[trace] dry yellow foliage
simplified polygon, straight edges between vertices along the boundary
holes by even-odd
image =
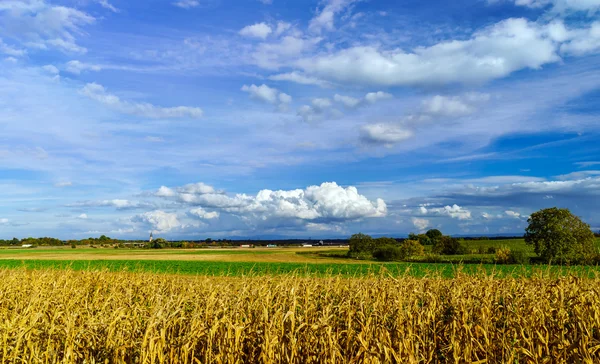
[[[600,361],[600,279],[538,277],[526,279],[460,275],[454,279],[402,277],[328,278],[309,278],[297,276],[261,277],[191,277],[136,273],[0,270],[0,363],[431,363],[438,362],[461,363],[591,363]]]

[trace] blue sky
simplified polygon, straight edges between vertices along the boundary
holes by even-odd
[[[357,232],[399,236],[436,227],[449,234],[522,234],[528,215],[541,208],[556,206],[569,208],[596,230],[600,230],[600,25],[600,0],[361,1],[217,0],[1,0],[0,11],[0,238],[50,236],[67,239],[104,235],[122,238],[145,238],[150,231],[169,239],[300,237],[346,237]]]

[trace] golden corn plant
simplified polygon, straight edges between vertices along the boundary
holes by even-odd
[[[560,278],[541,274],[533,278],[497,278],[492,275],[471,276],[458,273],[455,279],[372,276],[363,278],[281,276],[227,277],[194,277],[131,273],[0,269],[0,363],[468,363],[600,363],[600,279],[570,277]]]

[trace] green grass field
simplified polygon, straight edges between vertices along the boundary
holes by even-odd
[[[499,277],[530,277],[540,273],[560,276],[571,275],[589,277],[600,276],[600,267],[594,266],[575,266],[571,267],[553,266],[535,266],[531,265],[521,266],[514,265],[472,264],[467,265],[446,263],[361,263],[355,264],[305,263],[237,262],[151,260],[27,260],[6,259],[0,261],[0,268],[50,269],[95,270],[140,272],[147,272],[169,274],[201,275],[216,276],[273,275],[293,274],[325,276],[340,275],[346,277],[362,276],[383,274],[392,276],[437,277],[452,278],[459,274],[484,274]]]
[[[484,273],[501,277],[512,276],[530,277],[542,271],[548,273],[560,275],[595,276],[600,272],[600,268],[593,266],[582,267],[578,266],[568,267],[533,265],[520,266],[516,265],[475,264],[484,258],[492,262],[495,254],[475,254],[451,256],[443,256],[444,263],[418,263],[414,262],[386,263],[349,259],[344,257],[347,250],[342,248],[281,248],[269,249],[265,248],[245,249],[236,248],[226,249],[162,249],[156,250],[138,249],[84,248],[56,247],[58,248],[8,249],[0,249],[0,268],[97,270],[149,272],[172,274],[224,276],[296,274],[305,275],[321,275],[363,276],[371,274],[388,274],[394,276],[409,275],[419,277],[431,276],[454,277],[460,272],[468,274]],[[492,247],[507,247],[513,250],[521,250],[531,257],[535,256],[532,247],[525,244],[521,238],[512,240],[490,240],[466,241],[467,248],[475,253],[481,246],[485,249]]]

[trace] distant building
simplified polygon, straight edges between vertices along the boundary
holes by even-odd
[[[34,245],[30,244],[23,244],[22,247],[25,248],[30,248]]]
[[[239,246],[242,248],[251,248],[251,245],[244,244]]]
[[[152,231],[151,233],[150,231],[149,242],[150,243],[152,243],[153,239]]]
[[[267,248],[275,248],[278,246],[274,244],[269,244],[268,243]]]

